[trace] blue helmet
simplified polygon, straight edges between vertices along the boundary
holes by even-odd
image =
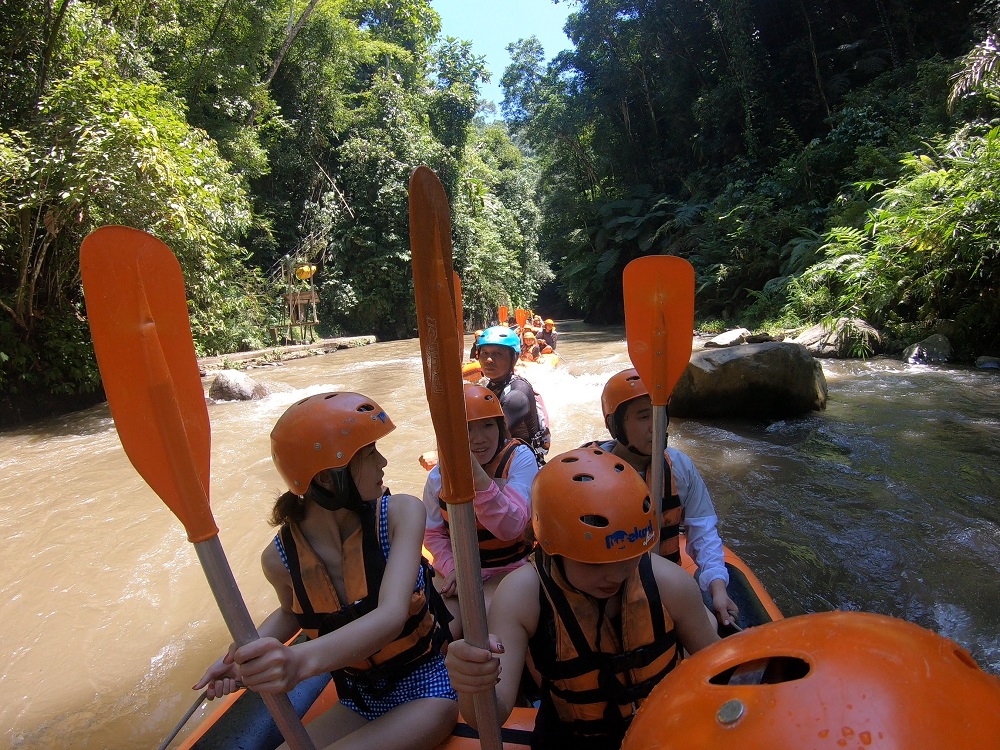
[[[506,326],[495,326],[485,329],[477,341],[477,346],[491,345],[506,346],[512,348],[516,355],[520,356],[521,348],[521,343],[519,338],[516,333]]]

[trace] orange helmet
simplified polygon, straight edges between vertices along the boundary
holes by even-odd
[[[971,748],[995,746],[1000,735],[1000,679],[982,671],[965,650],[949,639],[899,619],[859,612],[827,612],[790,618],[766,624],[728,638],[685,659],[651,693],[638,712],[624,740],[621,750],[689,750],[695,747],[737,747],[776,750],[840,750],[845,747],[896,750],[919,748]],[[769,662],[761,684],[730,684],[733,670],[763,660]]]
[[[463,364],[462,371],[463,380],[469,383],[477,383],[481,379],[483,374],[481,366],[478,360],[472,360]]]
[[[315,475],[325,469],[345,468],[358,450],[377,441],[394,429],[393,423],[375,401],[361,394],[349,392],[333,392],[314,395],[301,400],[289,407],[278,420],[271,432],[271,451],[274,464],[290,491],[298,495],[304,494]]]
[[[632,467],[612,454],[593,447],[572,450],[557,456],[540,469],[532,485],[533,525],[535,536],[543,550],[550,555],[560,555],[572,560],[585,563],[617,562],[638,557],[655,548],[659,532],[654,520],[655,511],[646,484]]]
[[[504,419],[504,415],[498,399],[488,388],[477,384],[465,383],[464,390],[467,418],[468,422],[494,418]]]
[[[617,440],[624,439],[624,431],[615,416],[620,406],[634,399],[648,395],[648,390],[640,378],[635,367],[620,371],[612,376],[607,382],[602,393],[601,402],[606,425],[612,437]]]

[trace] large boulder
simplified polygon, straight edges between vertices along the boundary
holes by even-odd
[[[991,356],[981,356],[976,359],[976,367],[980,369],[1000,369],[1000,358]]]
[[[940,333],[935,333],[919,342],[910,346],[903,353],[903,360],[911,364],[943,364],[949,362],[952,357],[952,348],[949,339]]]
[[[710,340],[704,343],[704,348],[720,348],[743,344],[751,336],[751,332],[744,328],[732,329],[716,336]]]
[[[831,324],[817,324],[805,329],[792,342],[804,345],[814,357],[866,357],[882,352],[882,338],[879,332],[864,320],[857,318],[839,318]]]
[[[695,352],[675,388],[670,401],[670,415],[681,417],[712,417],[739,416],[773,418],[787,418],[826,408],[828,388],[821,365],[802,345],[789,342],[769,342]]]
[[[259,399],[269,394],[269,389],[263,384],[255,380],[243,372],[236,370],[220,370],[211,384],[209,391],[209,397],[216,401],[241,401]]]

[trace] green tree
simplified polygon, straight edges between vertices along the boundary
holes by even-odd
[[[255,275],[240,264],[244,254],[235,243],[249,221],[249,207],[243,187],[207,137],[187,124],[182,104],[151,76],[146,81],[122,78],[115,61],[107,57],[84,60],[58,77],[41,101],[38,118],[31,128],[3,136],[0,184],[4,185],[0,254],[0,309],[4,313],[5,346],[4,379],[11,390],[29,386],[58,391],[93,388],[97,380],[84,323],[77,255],[83,236],[101,224],[118,223],[140,227],[159,235],[177,253],[186,275],[196,338],[204,352],[232,349],[252,335],[257,303]],[[68,21],[75,29],[101,33],[90,10],[81,7]]]

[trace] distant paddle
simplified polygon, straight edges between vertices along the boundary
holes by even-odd
[[[623,277],[627,347],[631,361],[649,392],[653,407],[653,439],[650,482],[657,504],[657,517],[661,517],[664,491],[664,462],[662,457],[666,447],[666,406],[674,387],[688,365],[692,351],[694,312],[694,269],[688,261],[677,257],[656,255],[643,257],[632,261],[624,268]]]
[[[515,319],[518,327],[523,328],[528,319],[528,315],[527,311],[521,308],[517,308],[515,311]]]
[[[136,470],[182,522],[197,553],[217,603],[237,646],[259,638],[220,543],[208,496],[210,476],[210,424],[192,339],[183,277],[176,257],[161,241],[137,229],[107,225],[90,234],[81,245],[80,260],[87,312],[97,359],[109,405],[124,450]],[[260,694],[289,746],[297,750],[313,750],[314,746],[286,694]]]
[[[505,305],[498,308],[498,321],[499,325],[506,326],[508,322],[509,314],[508,307]]]
[[[426,393],[439,451],[443,498],[447,504],[463,629],[466,641],[477,647],[490,648],[483,595],[475,512],[472,502],[475,494],[461,364],[451,354],[457,346],[456,301],[451,297],[452,264],[450,215],[447,197],[443,187],[433,171],[421,165],[411,175],[409,187],[409,207],[411,246],[417,314]],[[494,692],[476,693],[474,704],[482,748],[502,750],[498,710]]]

